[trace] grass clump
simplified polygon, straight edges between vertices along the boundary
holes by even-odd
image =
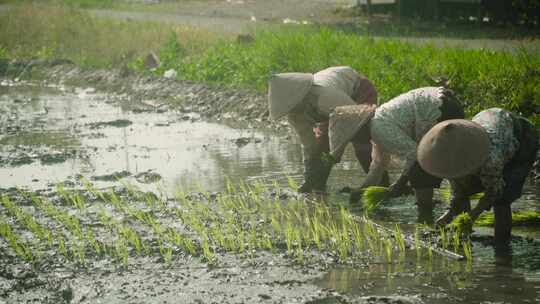
[[[540,55],[522,49],[515,53],[494,51],[484,49],[470,50],[455,48],[440,48],[430,45],[416,45],[396,40],[388,39],[375,40],[368,36],[360,36],[323,27],[308,27],[298,28],[284,27],[274,31],[260,31],[255,33],[253,43],[245,44],[223,41],[194,56],[180,57],[169,67],[177,69],[182,78],[205,82],[211,82],[240,87],[250,87],[265,92],[270,74],[281,72],[315,72],[329,66],[342,65],[349,65],[369,77],[377,87],[381,102],[385,102],[402,93],[418,87],[434,85],[437,78],[447,78],[450,86],[462,101],[469,116],[489,107],[500,107],[520,112],[536,121],[535,110],[539,109],[536,101],[540,95]]]
[[[513,211],[512,214],[512,226],[533,226],[540,225],[540,212],[534,211]],[[481,214],[474,224],[478,226],[494,226],[495,220],[493,212],[487,212]]]
[[[134,63],[137,58],[146,56],[150,51],[159,49],[164,46],[173,33],[183,50],[190,53],[197,53],[220,39],[217,34],[184,26],[172,26],[168,24],[145,22],[133,22],[114,19],[95,17],[86,12],[65,6],[41,5],[28,3],[15,6],[0,13],[0,57],[28,59],[33,58],[54,59],[58,58],[69,59],[84,67],[120,67]],[[176,57],[182,57],[183,53],[177,53]],[[94,0],[89,0],[85,2],[99,2]],[[85,1],[79,0],[80,4]]]

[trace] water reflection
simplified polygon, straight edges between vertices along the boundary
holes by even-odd
[[[2,187],[21,186],[36,189],[67,180],[77,183],[77,176],[95,177],[109,175],[116,172],[129,172],[128,181],[143,187],[156,187],[156,184],[142,184],[133,176],[146,172],[158,173],[162,177],[160,186],[172,192],[180,185],[198,184],[208,191],[224,190],[226,180],[243,181],[262,179],[269,183],[274,179],[286,186],[288,175],[300,181],[302,170],[300,146],[294,138],[278,137],[255,130],[241,130],[198,120],[196,115],[188,115],[171,112],[161,113],[135,113],[124,110],[113,103],[115,96],[96,94],[91,90],[80,90],[27,87],[0,87],[0,127],[2,131],[0,141],[10,134],[19,136],[25,132],[58,138],[58,133],[74,139],[76,143],[61,143],[60,147],[40,138],[41,145],[37,148],[28,146],[0,145],[0,159],[8,158],[22,151],[30,155],[50,152],[56,149],[74,152],[62,162],[45,165],[38,161],[16,166],[2,163],[0,167],[0,176],[3,182]],[[362,268],[342,267],[333,269],[316,283],[322,286],[357,295],[387,295],[398,294],[418,297],[426,303],[477,303],[485,301],[518,303],[527,301],[538,302],[540,298],[540,230],[536,228],[515,228],[512,233],[517,236],[512,243],[512,260],[495,260],[490,239],[494,232],[489,228],[477,228],[475,234],[479,237],[473,242],[474,262],[470,264],[450,260],[436,256],[432,259],[418,258],[412,253],[397,260],[395,264],[373,264]],[[338,194],[337,190],[359,181],[364,175],[351,150],[347,149],[342,162],[335,167],[329,178],[330,196],[325,198],[329,202],[348,206],[348,194]],[[373,214],[373,218],[388,225],[398,223],[406,226],[416,221],[416,208],[413,197],[405,197],[396,200]],[[539,210],[537,187],[528,184],[521,199],[512,206],[516,209]],[[126,126],[118,127],[111,123],[120,119],[132,122]],[[440,215],[446,206],[440,203],[434,211]],[[96,181],[98,186],[111,184],[116,181]],[[362,213],[356,206],[350,206],[356,214]]]
[[[419,298],[425,303],[536,303],[540,298],[540,286],[537,282],[529,280],[519,272],[514,272],[511,266],[507,265],[476,266],[462,262],[443,259],[437,259],[430,262],[419,260],[415,263],[379,265],[371,265],[362,269],[354,268],[339,268],[329,271],[327,275],[315,282],[323,287],[359,296],[377,295],[384,296],[392,296],[399,295]]]

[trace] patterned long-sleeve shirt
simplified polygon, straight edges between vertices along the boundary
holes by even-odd
[[[389,164],[391,155],[396,155],[405,161],[405,166],[404,170],[409,170],[414,164],[416,160],[417,145],[420,140],[437,122],[441,115],[441,111],[443,87],[425,87],[410,91],[398,96],[377,108],[374,118],[370,121],[371,127],[371,136],[373,144],[372,159],[368,175],[363,183],[363,187],[373,185],[378,183],[383,173],[387,168]]]
[[[519,147],[519,142],[514,133],[514,123],[510,112],[499,108],[491,108],[480,112],[471,119],[480,125],[484,128],[488,135],[490,143],[488,158],[478,172],[482,185],[486,188],[485,192],[491,195],[496,196],[500,195],[504,188],[503,172],[505,164],[509,162],[514,156]]]

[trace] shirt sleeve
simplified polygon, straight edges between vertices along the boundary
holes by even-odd
[[[405,163],[404,170],[409,170],[414,164],[416,162],[417,144],[414,140],[397,125],[392,122],[384,120],[378,120],[376,119],[371,121],[371,132],[372,140],[374,143],[374,147],[378,145],[377,149],[381,150],[380,154],[381,161],[387,165],[389,163],[390,155],[398,155]]]
[[[370,166],[369,171],[360,188],[365,188],[371,186],[377,185],[381,182],[390,161],[390,155],[382,151],[376,144],[372,142],[372,160]]]
[[[485,196],[490,198],[492,203],[497,200],[502,193],[505,186],[503,177],[504,163],[504,159],[500,159],[502,156],[495,155],[492,153],[485,165],[481,168],[480,173],[480,179],[482,184],[485,188]]]

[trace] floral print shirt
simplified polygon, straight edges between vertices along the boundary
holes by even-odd
[[[514,156],[519,147],[519,142],[514,133],[514,125],[511,113],[503,109],[497,108],[491,108],[480,112],[473,117],[472,120],[482,126],[486,131],[488,135],[490,143],[490,147],[488,157],[484,164],[479,170],[478,174],[482,183],[486,190],[486,194],[489,191],[491,195],[497,196],[501,194],[504,188],[503,172],[505,164],[509,162]]]
[[[405,170],[409,170],[414,164],[416,160],[417,144],[430,128],[436,124],[441,115],[441,111],[443,87],[423,87],[400,95],[377,108],[376,112],[370,123],[371,127],[371,136],[373,145],[372,156],[372,161],[368,175],[362,186],[365,187],[377,184],[379,179],[387,168],[390,162],[390,156],[395,155],[406,161]]]

